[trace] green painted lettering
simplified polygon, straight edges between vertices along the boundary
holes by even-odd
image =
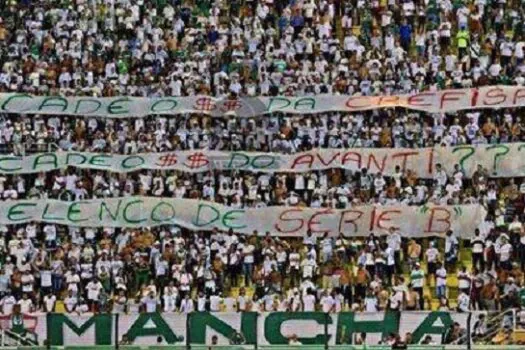
[[[123,217],[126,222],[133,224],[139,224],[146,221],[148,219],[144,218],[140,218],[140,217],[137,219],[133,218],[128,215],[128,209],[132,206],[136,205],[140,205],[144,203],[144,201],[139,199],[137,199],[129,202],[124,206],[123,213]],[[137,214],[139,217],[142,210],[142,205]]]
[[[71,152],[68,152],[66,158],[66,165],[80,165],[84,164],[87,160],[87,157],[84,155],[80,153]],[[80,161],[75,160],[77,159],[80,159]]]
[[[34,98],[30,95],[28,94],[15,94],[11,96],[10,96],[2,103],[1,108],[2,110],[6,111],[10,111],[7,106],[8,106],[11,101],[15,99],[21,99],[19,98],[26,99],[30,99]],[[12,111],[14,112],[21,113],[31,109],[29,107],[25,109],[18,109]]]
[[[314,98],[306,97],[308,98],[300,98],[295,102],[294,107],[295,110],[314,110],[315,108],[316,102]]]
[[[117,221],[120,212],[120,208],[122,201],[120,198],[117,203],[116,209],[114,213],[110,211],[112,210],[111,209],[105,202],[101,202],[99,210],[99,214],[98,216],[100,221],[103,221],[106,217],[104,214],[104,210],[110,216],[113,221]]]
[[[58,160],[56,154],[52,153],[44,153],[37,156],[36,156],[33,162],[33,170],[38,170],[40,171],[57,169],[58,167]],[[51,165],[47,167],[44,167],[44,169],[40,169],[38,168],[47,165]]]
[[[275,163],[276,159],[276,157],[271,155],[266,155],[262,154],[264,155],[260,155],[253,157],[251,164],[254,169],[269,168]]]
[[[67,109],[68,105],[68,101],[65,98],[57,96],[52,96],[54,97],[48,97],[43,99],[43,100],[38,108],[39,111],[41,111],[45,108],[52,108],[54,109],[56,107],[61,108],[62,113],[63,112]]]
[[[173,344],[184,341],[184,337],[178,337],[173,331],[163,318],[161,314],[157,313],[141,313],[137,319],[126,333],[128,339],[132,342],[141,337],[156,337],[160,336],[169,344]]]
[[[291,105],[291,101],[289,99],[281,97],[271,97],[266,111],[271,112],[277,110],[283,109]],[[275,107],[274,104],[278,104]]]
[[[419,325],[412,334],[414,344],[418,344],[422,340],[425,335],[430,334],[436,334],[443,335],[449,328],[453,324],[453,320],[448,312],[430,312],[423,321]],[[434,325],[437,323],[439,325]]]
[[[250,157],[242,153],[233,152],[230,157],[230,161],[227,167],[228,169],[241,168],[242,168],[249,164],[250,160]],[[239,162],[235,159],[240,157],[243,164],[237,163]]]
[[[162,201],[161,201],[153,207],[151,214],[151,220],[154,222],[158,223],[163,222],[170,221],[175,218],[176,212],[174,207],[169,203]],[[168,214],[165,213],[168,212]]]
[[[0,160],[0,172],[7,172],[7,173],[11,172],[15,172],[22,169],[22,167],[20,166],[16,167],[4,167],[1,163],[16,162],[17,162],[18,165],[21,162],[22,158],[20,157],[1,157]]]
[[[220,319],[220,313],[218,318],[215,315],[208,312],[199,312],[189,314],[191,329],[191,338],[189,341],[196,344],[204,344],[209,343],[210,337],[207,337],[207,329],[213,329],[214,332],[224,337],[229,341],[236,332],[240,331],[244,337],[246,344],[256,344],[257,335],[257,313],[253,312],[243,312],[241,315],[241,329],[237,330],[227,323]]]
[[[129,98],[118,98],[110,103],[107,108],[108,113],[111,114],[122,114],[129,113],[129,110],[123,105],[122,104],[128,103],[130,102]]]
[[[338,319],[336,339],[336,344],[351,344],[353,339],[354,334],[363,332],[368,333],[382,333],[383,335],[387,335],[392,332],[397,333],[399,326],[399,318],[397,312],[388,311],[385,312],[383,320],[374,321],[370,320],[366,320],[360,321],[355,319],[356,314],[352,312],[343,312],[338,314]]]
[[[126,169],[130,169],[135,168],[142,166],[145,162],[145,158],[138,156],[129,156],[123,160],[121,164],[122,168]]]
[[[162,99],[157,101],[151,106],[150,111],[153,113],[157,113],[171,111],[177,107],[177,101],[173,99]]]
[[[209,225],[219,220],[220,216],[220,211],[212,206],[207,204],[200,203],[197,212],[196,218],[193,224],[198,227],[201,227]],[[209,221],[204,222],[200,222],[202,209],[207,209],[205,208],[212,210],[214,215],[216,216],[210,219],[206,219]]]
[[[332,324],[332,319],[328,314],[317,312],[303,312],[293,313],[277,312],[266,315],[264,326],[264,335],[269,344],[288,344],[288,338],[281,333],[282,324],[288,321],[301,320],[314,322],[320,324],[318,325]],[[300,334],[297,334],[300,342],[305,345],[314,344],[324,344],[329,340],[330,336],[329,334],[327,339],[325,334],[311,334],[311,336],[305,337]]]
[[[89,164],[96,166],[103,167],[110,167],[111,165],[110,163],[106,163],[107,158],[108,159],[112,159],[114,157],[113,156],[105,154],[99,154],[92,156],[89,160]]]
[[[80,207],[79,209],[80,204],[90,204],[87,202],[79,201],[81,202],[75,202],[70,204],[68,208],[67,217],[68,220],[74,223],[80,222],[88,220],[87,218],[81,218],[77,217],[80,216],[81,212]]]
[[[10,207],[9,207],[7,215],[8,220],[17,222],[20,221],[25,221],[29,220],[33,217],[31,216],[25,216],[24,217],[25,211],[18,208],[29,207],[35,207],[38,205],[35,203],[26,203],[22,202],[24,203],[18,203]]]
[[[64,217],[54,216],[52,216],[53,212],[52,209],[50,214],[49,212],[48,214],[50,205],[51,204],[47,203],[44,209],[42,216],[42,220],[45,221],[61,221],[65,219]]]
[[[75,345],[85,343],[82,337],[90,328],[94,326],[95,340],[95,345],[112,345],[113,325],[113,321],[114,315],[103,313],[92,316],[83,323],[79,324],[78,321],[74,322],[64,314],[54,313],[48,314],[47,321],[47,338],[52,346]],[[72,344],[66,344],[65,337],[66,332],[69,333],[66,339],[71,339],[73,334],[77,335],[79,337],[79,341]],[[80,319],[85,321],[85,317]],[[69,330],[65,331],[67,327]]]
[[[222,224],[227,227],[229,228],[236,229],[241,229],[246,227],[248,225],[234,225],[229,221],[233,221],[238,219],[240,219],[234,215],[238,213],[243,214],[246,212],[243,210],[230,210],[225,213],[222,218]]]
[[[91,114],[97,112],[100,108],[102,104],[99,100],[95,99],[84,99],[84,98],[78,100],[75,108],[74,113],[84,114]],[[83,104],[94,104],[97,106],[89,110],[80,110],[80,106]]]

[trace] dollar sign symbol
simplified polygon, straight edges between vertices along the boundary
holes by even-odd
[[[201,152],[197,152],[188,156],[186,162],[184,163],[188,168],[193,169],[203,167],[208,165],[209,161],[206,155]]]
[[[209,97],[202,97],[197,99],[194,105],[194,109],[202,111],[211,111],[215,109],[216,105],[213,100]]]

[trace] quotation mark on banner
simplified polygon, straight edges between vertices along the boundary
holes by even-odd
[[[453,209],[456,218],[457,218],[461,217],[463,213],[463,209],[461,207],[457,206],[456,205]],[[419,213],[422,214],[426,214],[429,210],[430,209],[427,205],[423,205],[419,210]]]
[[[185,164],[188,168],[193,169],[198,168],[209,165],[209,162],[208,157],[203,153],[199,152],[191,155],[187,157],[187,160]]]
[[[158,158],[158,162],[155,164],[162,167],[168,167],[177,164],[177,157],[175,154],[171,153],[169,154],[165,154]]]

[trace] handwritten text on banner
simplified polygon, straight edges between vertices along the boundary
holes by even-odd
[[[193,113],[205,114],[218,117],[230,113],[243,117],[251,117],[275,112],[292,113],[318,113],[334,111],[350,112],[392,107],[399,107],[433,113],[486,108],[504,108],[525,106],[525,87],[513,86],[489,86],[476,89],[464,89],[429,91],[408,95],[378,96],[320,95],[300,97],[263,97],[243,98],[235,100],[214,98],[205,96],[146,98],[136,97],[116,97],[106,98],[82,97],[36,96],[26,94],[4,93],[0,94],[0,112],[35,114],[94,116],[113,118],[140,117],[159,114],[170,115]]]
[[[143,197],[127,197],[123,198],[100,199],[72,202],[52,200],[21,200],[0,202],[0,224],[18,224],[34,221],[55,223],[75,226],[104,227],[139,227],[175,224],[194,230],[211,230],[216,227],[222,230],[232,229],[239,233],[252,234],[256,229],[260,235],[268,231],[275,235],[288,236],[302,236],[309,230],[317,234],[328,233],[334,237],[341,232],[348,236],[360,236],[367,235],[371,232],[386,233],[389,228],[394,227],[404,235],[412,237],[431,236],[451,229],[463,237],[470,237],[477,225],[485,217],[485,211],[482,206],[476,205],[444,206],[406,206],[402,205],[382,206],[362,206],[343,210],[302,208],[298,207],[278,207],[237,209],[210,202],[186,199]]]
[[[34,173],[65,168],[69,166],[83,168],[106,170],[114,172],[130,172],[142,169],[175,170],[187,172],[204,172],[215,169],[224,170],[241,170],[257,172],[303,172],[334,168],[357,170],[368,168],[371,173],[381,172],[385,175],[393,175],[397,165],[402,172],[408,169],[415,171],[419,178],[432,178],[435,173],[437,163],[441,163],[450,176],[458,163],[464,170],[467,177],[471,177],[478,165],[483,165],[495,177],[505,177],[522,176],[525,169],[525,143],[511,143],[494,145],[445,147],[410,149],[376,149],[366,148],[344,149],[321,149],[289,155],[270,153],[205,151],[180,151],[168,153],[155,153],[128,155],[68,152],[46,153],[23,157],[7,156],[0,156],[0,174]]]

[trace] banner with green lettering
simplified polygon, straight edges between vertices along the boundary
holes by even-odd
[[[355,337],[366,332],[366,344],[378,344],[384,336],[394,333],[404,334],[411,331],[415,344],[419,343],[426,335],[430,335],[435,343],[441,343],[442,337],[451,324],[457,321],[464,330],[468,327],[472,328],[481,312],[473,312],[469,324],[469,313],[443,312],[390,312],[366,313],[343,312],[338,314],[327,314],[319,312],[219,313],[193,313],[188,315],[176,313],[106,314],[88,315],[66,314],[42,314],[30,317],[38,319],[37,325],[33,322],[24,329],[38,340],[38,344],[43,344],[46,339],[51,346],[76,345],[88,346],[93,345],[114,345],[124,339],[135,345],[147,345],[156,344],[159,336],[162,344],[180,345],[191,344],[211,344],[212,337],[216,337],[219,345],[229,345],[235,343],[266,345],[287,344],[290,337],[295,335],[302,344],[323,344],[334,345],[355,343]]]
[[[433,236],[453,229],[460,237],[470,237],[479,223],[486,215],[485,209],[480,205],[434,206],[414,206],[398,205],[376,206],[358,206],[345,209],[310,208],[279,206],[260,208],[234,208],[211,202],[187,199],[148,197],[123,197],[77,201],[71,202],[47,199],[37,200],[17,200],[0,202],[0,224],[9,225],[30,222],[47,222],[73,226],[94,227],[144,227],[175,224],[192,230],[233,229],[237,232],[250,234],[256,231],[262,235],[269,231],[275,236],[303,236],[308,230],[320,235],[326,232],[333,237],[342,233],[348,236],[365,236],[372,232],[379,234],[386,234],[390,228],[395,228],[403,235],[411,237]]]
[[[381,96],[343,95],[322,95],[295,97],[244,97],[239,99],[215,98],[209,96],[167,97],[150,98],[140,97],[88,97],[36,96],[27,94],[9,93],[0,93],[0,113],[94,116],[112,118],[142,117],[150,115],[161,115],[204,114],[216,117],[231,115],[242,117],[252,117],[277,112],[296,114],[332,112],[338,111],[349,112],[396,107],[435,113],[441,113],[472,109],[521,107],[525,105],[525,88],[518,86],[488,86],[479,88],[430,91],[406,95]]]
[[[365,167],[372,173],[379,172],[389,177],[400,171],[412,170],[420,178],[433,178],[437,171],[436,167],[439,163],[449,176],[454,175],[454,164],[464,170],[466,177],[471,177],[480,164],[494,177],[508,177],[521,176],[525,170],[525,143],[504,144],[471,146],[467,145],[451,147],[419,148],[415,149],[389,148],[318,149],[290,155],[274,153],[206,151],[181,151],[161,153],[147,153],[130,155],[108,154],[110,153],[68,152],[42,153],[24,157],[8,156],[0,156],[0,173],[8,174],[35,173],[72,167],[93,169],[124,173],[143,169],[174,170],[193,173],[214,170],[238,170],[269,173],[276,172],[293,172],[297,173],[334,168],[339,168],[358,171]]]

